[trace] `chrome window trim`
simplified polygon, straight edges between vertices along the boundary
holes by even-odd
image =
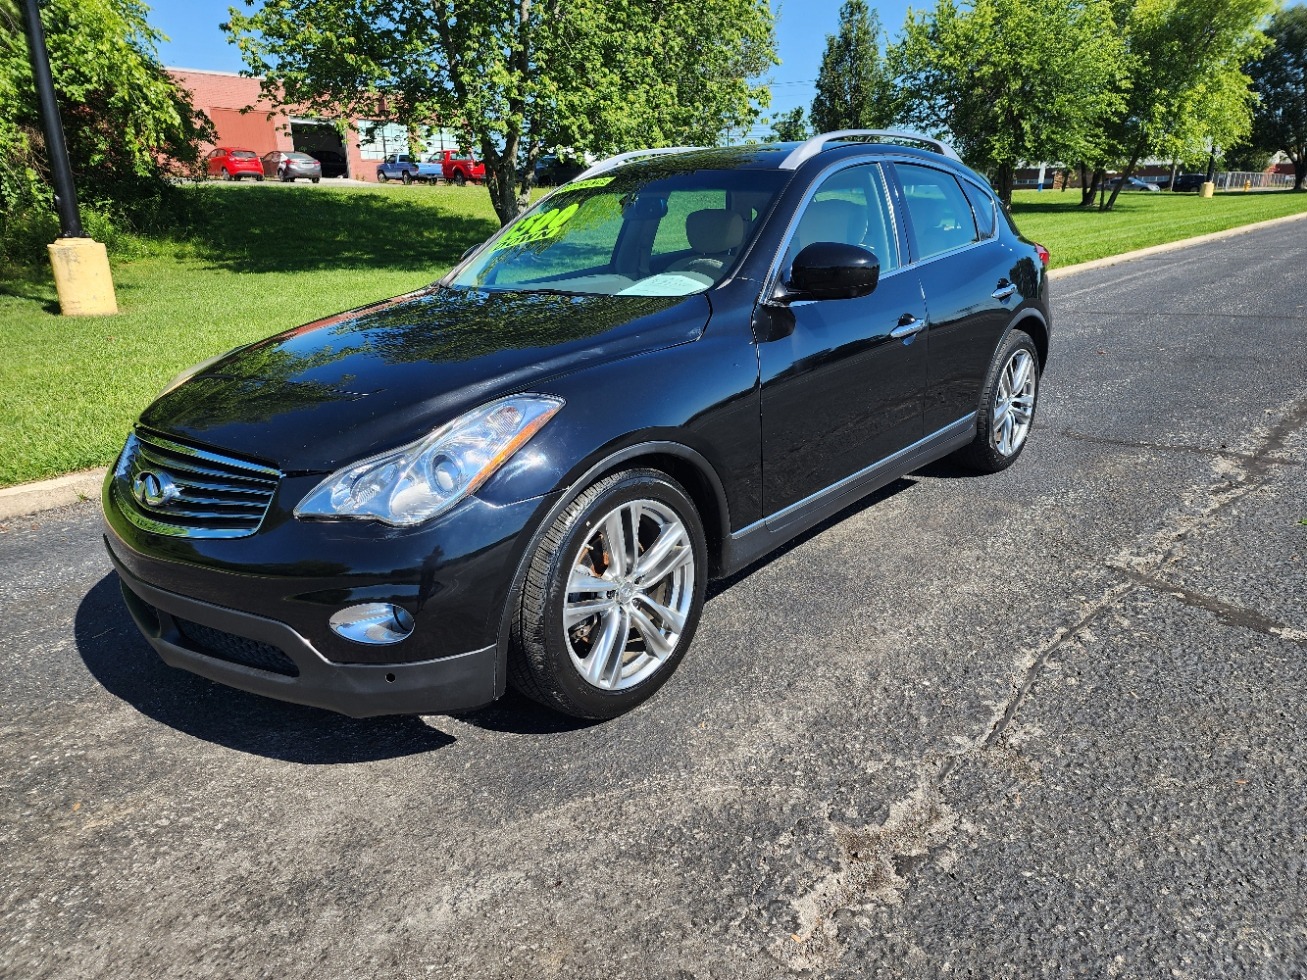
[[[764,300],[772,296],[783,272],[782,261],[795,234],[802,216],[823,184],[835,173],[858,166],[872,165],[880,169],[881,189],[887,209],[887,215],[892,227],[893,237],[898,253],[898,265],[893,269],[880,275],[878,279],[882,281],[906,270],[911,263],[905,260],[904,250],[905,240],[899,233],[901,225],[896,208],[895,196],[891,191],[890,181],[884,167],[884,157],[865,155],[834,162],[816,175],[793,212],[777,249],[769,263],[770,267],[762,293]]]

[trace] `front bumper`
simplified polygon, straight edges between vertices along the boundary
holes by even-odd
[[[166,663],[242,690],[282,700],[327,709],[355,717],[391,714],[419,714],[474,708],[491,702],[503,692],[504,682],[495,645],[458,655],[425,662],[394,664],[334,664],[324,659],[305,638],[286,624],[162,590],[135,578],[108,548],[118,572],[126,605],[138,628]]]
[[[140,629],[165,662],[247,691],[356,716],[461,710],[489,703],[504,692],[505,678],[504,622],[512,587],[534,531],[557,495],[497,506],[473,497],[433,524],[406,531],[362,522],[303,522],[289,512],[319,477],[286,477],[260,530],[242,538],[214,539],[160,535],[127,520],[116,470],[107,476],[104,495],[105,543],[121,579],[128,608]],[[327,622],[334,611],[363,602],[390,602],[405,608],[415,619],[414,633],[396,644],[362,645],[334,633]]]

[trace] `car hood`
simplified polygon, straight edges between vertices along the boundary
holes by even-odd
[[[586,296],[470,290],[438,286],[321,320],[234,350],[152,404],[141,416],[141,424],[155,431],[268,462],[287,472],[324,472],[417,439],[466,410],[501,395],[530,389],[549,394],[548,380],[586,366],[696,340],[707,323],[711,306],[702,294],[685,297]]]

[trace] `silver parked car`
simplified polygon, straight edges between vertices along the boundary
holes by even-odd
[[[306,153],[295,151],[287,152],[278,150],[269,152],[262,157],[263,172],[266,177],[275,177],[284,182],[290,182],[300,178],[308,178],[314,183],[318,183],[322,175],[321,163]]]

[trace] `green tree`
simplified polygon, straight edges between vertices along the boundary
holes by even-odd
[[[1252,128],[1252,143],[1268,152],[1284,151],[1295,166],[1294,190],[1302,192],[1307,174],[1307,7],[1300,5],[1283,9],[1274,15],[1266,32],[1274,45],[1247,68],[1258,100]]]
[[[765,142],[787,142],[804,140],[808,138],[809,132],[807,124],[804,118],[804,107],[798,106],[787,112],[774,117],[771,122],[772,133]]]
[[[250,15],[233,11],[228,26],[250,71],[265,77],[264,91],[276,101],[309,105],[326,112],[374,113],[384,95],[388,116],[399,121],[434,121],[463,130],[486,163],[490,198],[501,223],[512,219],[528,202],[534,162],[547,147],[560,145],[596,153],[688,143],[717,143],[725,130],[750,126],[767,100],[767,89],[751,81],[776,62],[773,23],[767,0],[662,0],[657,4],[628,0],[518,0],[514,4],[464,0],[426,0],[397,4],[383,0],[267,0]]]
[[[1112,20],[1109,0],[978,0],[964,7],[952,0],[941,0],[933,12],[908,17],[901,41],[889,52],[903,88],[905,120],[919,128],[950,137],[971,166],[988,173],[1004,203],[1010,203],[1015,170],[1021,162],[1080,160],[1097,153],[1103,119],[1122,105],[1118,82],[1124,72],[1124,50]]]
[[[1166,158],[1194,156],[1206,145],[1228,146],[1241,142],[1250,131],[1253,96],[1242,67],[1258,56],[1268,41],[1259,28],[1271,11],[1276,0],[1136,0],[1125,12],[1123,32],[1130,55],[1131,72],[1122,89],[1126,107],[1106,127],[1110,155],[1121,164],[1122,177],[1130,177],[1139,161],[1150,155]],[[1110,211],[1120,191],[1120,184],[1100,207]]]
[[[209,124],[159,64],[156,51],[161,35],[147,24],[148,6],[139,0],[49,0],[41,12],[70,158],[82,201],[127,214],[157,198],[162,185],[163,159],[185,164],[197,161],[200,139],[209,133]],[[0,212],[6,220],[40,202],[51,201],[49,170],[22,21],[16,0],[0,0]]]
[[[848,0],[841,6],[839,32],[827,37],[810,114],[812,125],[817,132],[829,132],[844,129],[874,129],[889,126],[897,114],[896,88],[880,52],[882,30],[876,12],[868,7],[866,0]]]

